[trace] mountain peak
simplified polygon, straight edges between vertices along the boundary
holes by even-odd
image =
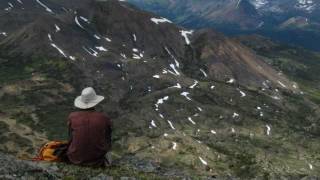
[[[201,63],[197,62],[193,66],[208,70],[208,78],[221,81],[226,81],[229,79],[236,79],[238,84],[259,88],[263,88],[264,81],[269,81],[278,86],[280,80],[289,89],[293,90],[291,82],[284,77],[278,76],[276,72],[256,56],[249,50],[236,43],[220,34],[210,30],[195,32],[186,30],[173,24],[169,21],[161,21],[164,19],[150,13],[144,12],[137,9],[131,5],[114,0],[106,1],[84,1],[81,3],[91,3],[70,12],[63,12],[57,11],[55,14],[49,13],[44,9],[35,13],[26,13],[36,19],[26,23],[26,22],[12,16],[10,20],[15,21],[19,24],[25,24],[24,28],[13,28],[9,29],[9,37],[2,42],[2,46],[10,47],[15,51],[25,54],[31,54],[29,47],[34,47],[32,53],[54,55],[53,51],[58,55],[72,60],[77,59],[97,59],[105,61],[104,56],[112,57],[110,64],[117,62],[117,58],[123,58],[122,56],[138,58],[138,59],[168,57],[175,56],[176,59],[181,59],[180,66],[184,67],[190,66],[189,62],[194,62],[198,59]],[[239,12],[251,10],[253,14],[257,12],[248,1],[244,0],[239,5]],[[52,6],[56,9],[61,9],[66,5],[55,2]],[[197,56],[188,56],[192,50]],[[36,39],[42,39],[38,43],[34,43]],[[222,62],[219,66],[215,66],[218,62]],[[236,16],[241,17],[241,15],[230,13]],[[49,6],[49,1],[43,6]],[[161,20],[160,24],[154,19]],[[73,0],[67,3],[75,3]]]
[[[106,112],[114,122],[113,151],[120,167],[135,164],[134,168],[146,172],[155,171],[165,175],[165,179],[184,178],[190,175],[211,177],[224,174],[246,175],[246,179],[263,174],[281,173],[285,166],[288,174],[299,172],[309,173],[309,169],[305,169],[305,160],[309,158],[313,163],[317,150],[318,137],[305,142],[305,137],[319,135],[317,105],[303,96],[298,84],[292,81],[277,68],[266,58],[239,42],[211,29],[192,30],[177,25],[168,19],[139,9],[125,2],[113,1],[87,1],[74,5],[78,1],[45,0],[25,2],[8,10],[0,10],[0,33],[0,49],[0,137],[4,144],[0,150],[14,154],[35,152],[40,137],[44,139],[64,139],[68,137],[65,120],[73,109],[73,101],[86,86],[94,87],[97,93],[104,95],[106,99],[99,108]],[[235,10],[235,1],[228,1],[227,12],[222,7],[218,14],[212,13],[210,17],[220,17],[226,12],[239,17],[244,9],[253,10],[249,3],[239,4],[239,9]],[[295,158],[296,146],[305,152],[315,151],[311,155],[300,159]],[[140,167],[142,160],[152,161],[152,167]],[[9,1],[0,4],[7,6]],[[180,171],[171,171],[177,167]],[[283,158],[290,158],[285,163]],[[108,173],[115,169],[107,169]]]

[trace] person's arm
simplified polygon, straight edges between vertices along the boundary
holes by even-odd
[[[107,149],[110,150],[111,150],[112,146],[112,123],[110,119],[108,119],[109,123],[107,123],[106,132]]]
[[[71,143],[72,139],[72,133],[71,122],[70,117],[69,115],[67,124],[68,128],[68,139],[69,145]]]

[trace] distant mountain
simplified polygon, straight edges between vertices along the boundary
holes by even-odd
[[[318,51],[320,50],[320,33],[319,29],[320,25],[320,1],[294,0],[208,0],[201,0],[197,1],[187,0],[178,0],[174,1],[162,0],[130,0],[128,1],[142,8],[168,18],[185,27],[199,29],[197,28],[213,27],[218,30],[230,35],[245,34],[251,34],[255,33],[270,37],[276,40],[301,46]],[[305,21],[301,27],[301,21],[297,21],[298,18]],[[289,22],[291,26],[283,26]]]
[[[225,177],[229,178],[240,177],[244,179],[256,178],[278,179],[284,177],[307,177],[320,176],[316,169],[320,167],[319,155],[320,123],[317,78],[307,73],[308,79],[294,79],[295,75],[279,66],[294,55],[295,49],[287,49],[287,54],[279,56],[281,63],[274,63],[276,58],[265,56],[242,40],[229,38],[211,29],[204,29],[193,31],[176,25],[169,20],[148,12],[140,10],[126,2],[115,0],[104,1],[100,0],[75,1],[49,0],[21,1],[3,0],[0,4],[0,151],[23,157],[30,157],[45,140],[67,139],[66,117],[73,109],[73,100],[85,86],[93,86],[98,93],[107,97],[100,108],[110,116],[114,122],[113,141],[113,153],[115,165],[105,170],[62,165],[61,172],[57,175],[60,179],[74,177],[87,179],[99,175],[101,171],[114,174],[132,174],[138,179],[168,179]],[[245,15],[253,18],[257,11],[249,2],[239,2],[239,12],[228,12],[236,17],[244,11],[249,13]],[[319,54],[303,51],[315,64],[319,63]],[[300,61],[298,66],[314,71],[312,63]],[[0,153],[0,163],[10,158]],[[13,167],[18,167],[17,162],[12,161]]]

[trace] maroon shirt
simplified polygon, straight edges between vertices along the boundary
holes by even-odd
[[[111,127],[112,123],[110,119],[102,113],[96,112],[93,110],[88,110],[84,111],[74,112],[69,115],[68,121],[71,139],[70,141],[70,145],[68,149],[67,155],[71,163],[79,165],[99,166],[104,164],[104,157],[107,152],[111,149]]]

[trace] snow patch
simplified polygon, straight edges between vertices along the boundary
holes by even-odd
[[[173,145],[172,148],[174,150],[178,149],[177,148],[177,143],[176,142],[172,142]]]
[[[284,88],[287,88],[287,86],[285,85],[280,81],[277,82]]]
[[[7,33],[5,32],[0,32],[0,35],[7,36]]]
[[[79,21],[78,16],[75,16],[75,22],[81,29],[85,29],[81,24]]]
[[[182,87],[178,82],[176,85],[171,87],[172,88],[176,88],[181,89]]]
[[[235,129],[233,128],[231,128],[231,132],[234,133],[235,133]]]
[[[272,96],[272,98],[276,100],[280,100],[281,98],[278,96]]]
[[[170,64],[170,66],[173,70],[175,75],[178,75],[179,77],[180,74],[176,68],[174,64]]]
[[[234,112],[232,117],[234,118],[238,118],[240,115],[238,113]]]
[[[178,61],[175,57],[166,46],[165,49],[167,52],[175,62],[176,66],[179,68],[180,67],[180,63]]]
[[[53,41],[52,38],[51,34],[48,34],[48,37],[49,41],[53,42],[51,41]]]
[[[133,57],[131,58],[136,59],[141,59],[140,55],[138,55],[134,53],[133,52]]]
[[[203,158],[199,156],[199,158],[202,164],[206,166],[209,164],[203,159]]]
[[[56,44],[52,43],[51,44],[52,48],[53,47],[57,50],[58,50],[59,53],[65,57],[67,57],[67,56],[62,49],[59,48]]]
[[[42,6],[43,7],[44,7],[47,12],[53,13],[53,11],[49,8],[47,7],[49,6],[47,6],[39,0],[36,0],[36,2]]]
[[[158,75],[154,75],[153,78],[159,79],[161,77]]]
[[[105,51],[103,52],[109,51],[107,49],[102,46],[96,46],[95,48],[100,51]]]
[[[167,121],[172,129],[175,130],[175,127],[174,127],[172,122],[169,120],[167,120]]]
[[[239,91],[241,95],[241,97],[245,97],[246,95],[247,94],[242,91],[240,89]]]
[[[151,21],[158,25],[160,23],[173,23],[171,21],[165,18],[161,17],[162,18],[151,18]]]
[[[96,38],[98,40],[102,39],[96,34],[94,34],[94,38]]]
[[[260,117],[263,117],[264,115],[264,113],[262,112],[260,112]]]
[[[81,19],[85,22],[89,24],[90,24],[90,21],[86,18],[82,16],[80,16],[80,20]]]
[[[193,89],[194,87],[198,85],[199,82],[196,80],[194,80],[194,84],[189,87],[189,88]]]
[[[91,48],[87,49],[87,48],[83,46],[83,49],[89,54],[95,57],[98,57],[98,52]]]
[[[112,42],[112,40],[110,38],[104,37],[107,42]]]
[[[184,38],[187,45],[190,45],[190,41],[188,37],[188,35],[192,35],[193,34],[193,30],[188,31],[184,30],[181,30],[180,32],[181,34]]]
[[[268,137],[271,133],[271,127],[268,125],[266,125],[267,131],[266,130]]]
[[[236,80],[232,78],[228,80],[227,83],[229,84],[233,84],[235,81]]]
[[[191,101],[192,100],[189,96],[190,93],[188,92],[182,92],[181,95],[185,97],[187,100]]]
[[[236,7],[237,8],[239,8],[239,6],[242,0],[238,0]]]
[[[163,104],[165,100],[166,101],[169,100],[169,96],[165,96],[165,97],[158,99],[157,104],[160,105],[158,104]]]
[[[207,73],[202,69],[200,69],[200,70],[204,76],[204,77],[208,77]]]
[[[55,24],[55,31],[58,32],[61,30],[59,26]]]
[[[192,119],[191,117],[188,117],[188,121],[189,121],[193,124],[195,125],[196,124]]]
[[[156,125],[154,120],[152,120],[151,123],[152,126],[156,128],[158,126]]]
[[[309,169],[312,170],[313,170],[313,165],[310,163],[308,163]]]
[[[136,34],[132,34],[134,42],[135,41],[136,43],[137,39]]]
[[[161,114],[159,114],[160,118],[164,119],[164,116]]]
[[[301,9],[306,11],[310,13],[315,9],[316,5],[313,1],[314,0],[297,0],[297,4],[294,6],[298,9]]]
[[[268,4],[268,0],[252,0],[251,3],[256,7],[254,8],[259,9],[263,7],[267,4]]]
[[[9,2],[7,3],[9,7],[5,8],[6,11],[10,11],[14,6],[13,7],[12,3]]]
[[[75,59],[76,61],[76,57],[72,56],[69,56],[70,59],[74,61]]]
[[[122,53],[119,55],[125,59],[127,59],[126,55],[123,53]]]

